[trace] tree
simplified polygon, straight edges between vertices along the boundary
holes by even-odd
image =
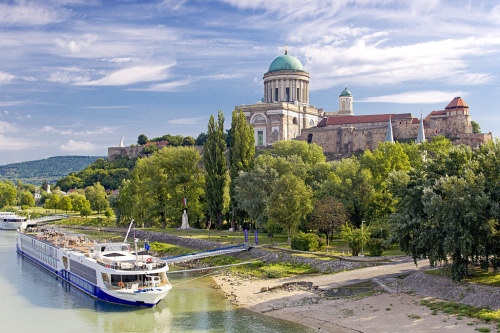
[[[480,125],[476,122],[475,121],[471,121],[471,122],[473,133],[477,134],[481,133]]]
[[[33,196],[31,192],[27,191],[22,191],[20,195],[20,197],[19,202],[21,206],[27,206],[31,207],[35,205],[34,197]]]
[[[291,174],[282,176],[273,185],[272,192],[267,201],[266,206],[266,211],[271,222],[278,224],[288,231],[288,244],[291,245],[291,234],[297,227],[302,219],[303,219],[310,213],[313,207],[311,201],[312,191],[302,180]]]
[[[165,213],[165,218],[180,226],[183,209],[187,209],[188,215],[191,220],[199,218],[203,214],[201,203],[201,199],[203,195],[204,177],[202,170],[198,166],[201,156],[195,148],[189,147],[169,147],[159,152],[152,157],[152,166],[166,176],[161,183],[155,184],[148,182],[147,188],[152,186],[153,192],[165,194],[165,198],[159,198],[165,202],[163,209],[159,214]],[[183,198],[187,198],[187,208],[183,204]]]
[[[207,139],[207,134],[203,132],[201,133],[200,133],[196,139],[195,144],[198,145],[204,145]]]
[[[238,209],[244,211],[252,221],[256,222],[258,227],[267,227],[267,220],[266,205],[268,197],[271,195],[273,184],[279,177],[277,171],[269,165],[256,165],[255,168],[247,172],[240,171],[239,175],[235,180],[235,189],[234,196],[236,200]]]
[[[355,156],[338,162],[332,162],[332,171],[329,175],[327,180],[323,183],[317,194],[318,198],[333,197],[342,203],[349,214],[350,221],[356,226],[361,226],[361,221],[365,220],[365,217],[368,211],[371,200],[375,192],[370,171],[362,168],[359,161]]]
[[[47,191],[48,187],[48,184],[46,180],[45,179],[42,183],[41,188],[41,190],[46,191]]]
[[[114,206],[119,221],[133,219],[139,224],[143,225],[158,220],[162,223],[162,227],[166,228],[168,222],[176,226],[180,225],[183,209],[186,209],[190,219],[195,220],[204,214],[202,203],[204,179],[203,171],[198,166],[201,157],[198,151],[192,147],[166,147],[149,158],[140,159],[131,174],[130,181],[123,181],[118,200]],[[183,207],[183,198],[187,198],[188,207]]]
[[[344,239],[347,243],[352,252],[352,256],[358,256],[359,252],[362,250],[363,246],[367,244],[370,238],[370,232],[364,229],[357,229],[353,227],[346,223],[342,228],[340,235],[342,239]]]
[[[327,236],[327,244],[329,245],[330,236],[333,232],[334,229],[340,229],[347,221],[347,213],[345,210],[343,204],[331,197],[321,200],[317,200],[306,224],[309,229],[316,229],[325,232]]]
[[[90,207],[91,206],[87,206],[83,207],[80,211],[80,215],[84,217],[85,217],[89,216],[92,212],[92,211]]]
[[[140,145],[144,145],[149,141],[148,137],[144,134],[140,134],[138,137],[137,142]]]
[[[323,162],[327,159],[323,153],[323,149],[318,145],[314,143],[309,144],[304,141],[279,141],[273,144],[271,153],[276,156],[288,157],[293,155],[297,155],[301,158],[303,162],[311,166],[319,162]]]
[[[66,213],[71,210],[72,210],[72,201],[70,197],[68,196],[63,196],[60,200],[57,206],[58,206],[59,209],[66,211]]]
[[[58,206],[60,200],[60,196],[56,194],[52,193],[49,197],[50,198],[46,199],[43,207],[47,209],[54,209],[54,213],[55,213]]]
[[[224,117],[222,111],[218,111],[218,119],[216,123],[212,114],[208,124],[207,138],[203,150],[203,155],[205,167],[207,174],[205,183],[206,187],[205,192],[208,210],[211,220],[215,220],[218,228],[222,228],[223,216],[227,209],[228,201],[228,179],[225,152],[226,147],[224,131]]]
[[[86,198],[89,202],[92,209],[98,212],[99,216],[101,211],[104,211],[109,205],[104,187],[98,182],[92,186],[86,187],[86,195],[85,193]]]
[[[232,121],[230,132],[231,133],[229,147],[229,165],[231,181],[229,193],[232,213],[231,222],[231,228],[235,229],[235,218],[238,218],[240,223],[244,217],[243,211],[239,210],[235,194],[235,179],[237,178],[240,171],[246,172],[250,170],[253,166],[255,151],[255,143],[253,127],[247,124],[246,117],[241,110],[238,112],[233,110]]]
[[[393,238],[399,242],[401,249],[416,259],[428,257],[432,265],[438,262],[448,263],[451,257],[451,271],[453,280],[460,280],[467,276],[470,260],[482,257],[487,260],[494,246],[490,241],[498,231],[498,205],[489,189],[491,179],[485,180],[490,174],[488,168],[482,169],[481,152],[477,153],[478,160],[469,159],[470,154],[467,147],[452,147],[449,151],[436,154],[434,159],[428,162],[427,170],[411,170],[408,174],[396,173],[392,176],[390,188],[397,200],[396,211],[392,214],[390,219],[393,229]],[[492,165],[497,164],[496,177],[498,177],[498,160]],[[491,154],[493,160],[498,158]]]
[[[106,218],[110,219],[113,215],[113,211],[112,209],[108,207],[105,211],[105,214]]]
[[[78,211],[79,212],[85,205],[85,201],[89,202],[88,201],[85,197],[85,196],[79,193],[72,192],[69,196],[71,199],[72,210],[74,211]],[[90,202],[89,205],[90,207]]]
[[[388,177],[389,172],[394,171],[407,171],[411,168],[408,156],[405,153],[402,146],[398,143],[383,142],[385,143],[379,143],[378,148],[371,152],[370,150],[366,150],[360,159],[362,169],[363,168],[371,171],[373,182],[377,189],[385,189],[385,182]]]
[[[195,140],[194,138],[190,136],[185,136],[187,137],[184,137],[183,141],[182,146],[194,146],[195,144]]]

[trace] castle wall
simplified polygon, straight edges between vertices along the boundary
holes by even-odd
[[[330,154],[336,154],[355,153],[368,149],[372,150],[378,147],[379,142],[384,142],[386,137],[388,122],[368,122],[366,123],[340,124],[303,129],[301,134],[298,140],[306,141],[320,145],[325,153]],[[436,136],[445,136],[452,140],[453,145],[465,144],[474,148],[478,147],[485,142],[492,140],[492,134],[472,134],[471,117],[467,114],[449,116],[448,115],[427,117],[424,121],[424,125],[426,140]],[[392,122],[393,130],[393,135],[395,140],[416,139],[418,133],[419,123],[417,118],[404,118],[396,119]]]
[[[144,147],[145,146],[132,146],[130,147],[108,147],[108,161],[112,161],[118,156],[126,156],[129,158],[134,158],[140,156]]]

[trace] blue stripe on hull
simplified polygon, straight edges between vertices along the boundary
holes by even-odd
[[[82,292],[92,297],[108,302],[124,305],[137,306],[149,307],[153,307],[157,304],[152,304],[141,302],[134,302],[121,299],[108,294],[97,286],[89,282],[87,282],[93,286],[93,293],[89,292],[77,283],[69,280],[63,277],[63,272],[55,270],[48,266],[21,250],[17,244],[17,252],[24,257],[35,263],[56,276],[63,281],[73,286]],[[68,274],[75,275],[67,271]]]

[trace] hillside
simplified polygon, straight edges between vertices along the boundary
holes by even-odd
[[[46,159],[15,163],[0,166],[0,179],[3,180],[7,179],[13,182],[20,180],[24,183],[39,185],[45,180],[50,184],[54,184],[59,179],[66,176],[70,173],[79,171],[85,168],[90,164],[96,161],[101,156],[54,156]]]

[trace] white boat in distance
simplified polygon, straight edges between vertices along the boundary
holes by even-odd
[[[26,219],[26,217],[16,215],[14,212],[0,212],[0,229],[3,230],[13,230],[24,229],[27,227],[28,223]]]
[[[90,241],[86,237],[52,229],[34,233],[30,233],[22,231],[18,232],[17,247],[17,252],[88,295],[109,302],[127,305],[153,307],[161,301],[172,287],[167,278],[168,265],[146,251],[132,252],[128,243],[98,243]]]

